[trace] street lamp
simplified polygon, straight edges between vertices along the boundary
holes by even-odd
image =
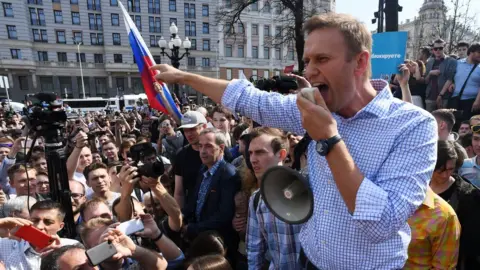
[[[188,57],[190,54],[189,50],[191,47],[191,43],[187,37],[182,41],[178,35],[178,28],[173,21],[169,29],[171,36],[168,42],[162,36],[158,42],[158,44],[161,50],[161,56],[165,56],[171,60],[171,65],[179,70],[180,62],[186,55]],[[179,96],[179,88],[178,84],[174,84],[174,91],[178,98]],[[180,54],[180,49],[182,46],[182,44],[185,51],[181,56]],[[167,47],[171,52],[169,55],[165,50]]]
[[[82,61],[80,51],[80,45],[82,45],[82,42],[78,42],[74,39],[76,38],[72,38],[75,45],[76,43],[77,47],[78,57],[79,62],[81,77],[82,87],[83,99],[85,99],[86,98],[85,93],[84,80],[83,76]]]

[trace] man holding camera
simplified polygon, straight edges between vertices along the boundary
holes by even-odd
[[[300,240],[303,250],[300,255],[300,265],[305,269],[401,269],[406,262],[408,245],[411,236],[407,220],[424,200],[427,186],[435,166],[437,133],[434,117],[414,106],[393,98],[386,82],[382,80],[370,81],[371,71],[372,37],[365,25],[349,15],[330,13],[314,16],[305,23],[307,38],[303,57],[306,64],[305,76],[315,89],[313,98],[306,99],[302,94],[285,96],[256,90],[247,80],[223,81],[181,71],[167,65],[158,65],[153,68],[160,71],[156,78],[167,83],[187,84],[234,112],[238,112],[265,126],[277,127],[297,134],[304,134],[306,130],[312,139],[307,152],[310,183],[314,199],[314,214],[301,230]]]

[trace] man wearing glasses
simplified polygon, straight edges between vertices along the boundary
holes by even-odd
[[[77,225],[81,223],[80,212],[81,206],[86,202],[85,189],[84,185],[81,183],[77,181],[69,181],[69,186],[71,193],[71,199],[72,209],[74,217],[74,220]]]
[[[426,107],[427,111],[431,112],[439,108],[445,107],[450,94],[447,94],[447,90],[452,83],[456,69],[457,61],[449,56],[445,55],[444,48],[445,42],[441,39],[434,41],[432,51],[434,56],[428,59],[426,66],[426,74],[425,81],[427,85],[426,96]],[[439,94],[443,92],[443,95]]]

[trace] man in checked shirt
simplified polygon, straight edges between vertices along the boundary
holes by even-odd
[[[427,186],[435,166],[436,154],[437,130],[434,118],[427,112],[393,97],[386,81],[380,80],[370,80],[371,72],[372,37],[366,26],[351,16],[341,14],[330,13],[314,16],[304,24],[307,35],[303,57],[306,65],[305,76],[312,86],[318,88],[314,93],[315,104],[300,95],[282,95],[258,90],[247,80],[224,81],[184,72],[167,65],[158,65],[153,68],[162,71],[155,77],[167,83],[187,84],[234,112],[244,115],[264,126],[274,127],[298,134],[304,134],[306,130],[312,139],[308,147],[307,154],[310,186],[314,197],[314,209],[312,217],[301,229],[300,240],[302,248],[299,263],[304,269],[401,269],[406,262],[408,245],[411,239],[411,232],[407,221],[424,200]]]

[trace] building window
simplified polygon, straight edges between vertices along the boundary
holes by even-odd
[[[39,5],[43,5],[43,0],[28,0],[27,3],[30,4]]]
[[[70,3],[73,4],[78,5],[78,1],[80,0],[70,0]]]
[[[276,5],[275,12],[278,16],[279,15],[282,13],[283,10],[283,7],[281,3],[277,3]]]
[[[62,11],[54,10],[54,19],[55,23],[63,24],[63,18]]]
[[[87,0],[87,8],[88,10],[92,10],[101,11],[101,0]]]
[[[210,40],[203,40],[203,50],[206,51],[210,51]]]
[[[270,35],[270,26],[268,25],[264,25],[264,37],[269,37]]]
[[[252,76],[254,80],[258,80],[258,70],[254,69],[252,71]]]
[[[227,8],[231,8],[232,6],[232,1],[230,0],[225,0],[225,7]]]
[[[280,76],[280,71],[276,70],[275,72],[275,76]]]
[[[258,11],[258,1],[253,1],[253,2],[250,6],[251,10],[254,11]]]
[[[111,16],[111,22],[112,26],[119,26],[119,14],[116,14],[112,13]]]
[[[73,39],[76,44],[80,44],[78,43],[83,42],[83,37],[82,32],[73,32]]]
[[[120,63],[124,62],[122,60],[122,54],[114,54],[114,63]]]
[[[278,60],[282,58],[281,49],[280,47],[276,47],[275,50],[275,59],[279,59]]]
[[[11,53],[11,54],[12,59],[21,59],[22,57],[21,58],[21,53],[20,49],[10,49]]]
[[[245,76],[244,74],[244,70],[243,69],[239,69],[238,72],[238,78],[242,78],[242,75]]]
[[[203,34],[209,34],[209,23],[203,23],[203,28],[202,26],[203,30]]]
[[[47,30],[45,29],[40,30],[38,29],[32,29],[32,31],[34,42],[48,42]]]
[[[77,52],[76,55],[76,59],[78,63],[81,59],[82,64],[83,63],[86,62],[85,53],[80,53],[80,54],[80,58],[78,53]]]
[[[152,14],[160,14],[160,0],[148,0],[148,12]]]
[[[90,35],[91,41],[91,45],[103,45],[103,34],[101,34],[91,33]]]
[[[258,58],[258,47],[256,46],[252,46],[252,58]]]
[[[18,39],[16,28],[16,26],[10,25],[5,26],[7,27],[8,37],[10,39]]]
[[[71,12],[72,20],[72,24],[75,25],[80,25],[80,16],[79,12]]]
[[[176,11],[176,0],[169,0],[169,11]]]
[[[113,33],[112,35],[113,41],[113,45],[121,45],[121,42],[120,33]]]
[[[175,25],[179,25],[177,23],[177,19],[175,18],[170,18],[170,24],[169,24],[170,26],[173,22]]]
[[[269,71],[268,70],[264,70],[263,78],[264,77],[265,78],[269,78],[270,76],[269,75]]]
[[[209,67],[210,65],[210,58],[202,58],[202,66],[205,67]]]
[[[289,49],[287,55],[287,59],[290,60],[294,60],[294,53],[293,49]]]
[[[94,54],[94,63],[104,63],[104,59],[103,54]]]
[[[238,26],[238,33],[239,33],[243,34],[244,32],[244,27],[243,23],[239,23]]]
[[[264,2],[263,11],[263,12],[268,13],[272,12],[271,11],[271,7],[269,2]]]
[[[89,20],[89,26],[90,30],[102,30],[102,19],[101,14],[94,14],[90,13],[88,14]]]
[[[231,80],[232,78],[232,69],[226,69],[226,78],[227,80]]]
[[[124,78],[120,77],[118,78],[116,78],[116,82],[117,90],[120,91],[124,91]]]
[[[264,47],[264,59],[270,59],[270,48],[268,47]]]
[[[106,78],[95,78],[95,82],[96,92],[97,95],[106,95],[107,91],[106,84]]]
[[[258,24],[252,24],[252,35],[258,35]]]
[[[142,16],[136,15],[134,17],[134,21],[136,26],[139,31],[141,31],[142,30],[141,17]]]
[[[149,17],[149,32],[156,33],[161,33],[161,18],[159,17]]]
[[[280,26],[276,26],[275,29],[275,37],[281,37],[282,31],[282,27]]]
[[[209,16],[209,6],[208,4],[204,4],[203,6],[202,4],[202,16],[207,17]]]
[[[49,61],[48,60],[48,52],[44,51],[39,51],[37,52],[38,56],[38,61],[45,62]]]
[[[195,4],[184,3],[184,14],[185,18],[194,18],[196,17],[195,12]]]
[[[118,0],[110,0],[110,5],[113,6],[118,6]]]
[[[141,12],[140,5],[140,0],[129,0],[127,1],[128,11],[131,12],[139,12],[137,13]]]
[[[244,46],[242,45],[238,45],[238,50],[237,57],[242,58],[244,57]]]
[[[57,52],[58,62],[66,62],[68,61],[67,57],[67,53],[65,52]]]
[[[4,11],[4,16],[7,17],[14,17],[14,15],[12,5],[11,3],[2,3],[2,4]]]
[[[185,21],[185,36],[196,36],[196,22],[192,21]]]
[[[43,77],[43,76],[39,78],[40,83],[40,87],[41,91],[48,92],[52,92],[54,88],[53,83],[53,78],[50,76]]]
[[[57,29],[56,34],[56,39],[57,43],[66,44],[65,31],[58,31]]]
[[[225,50],[225,56],[228,57],[232,57],[232,45],[226,45]]]
[[[18,76],[19,84],[19,86],[20,90],[27,91],[29,90],[28,83],[28,81],[27,76]]]
[[[191,50],[197,50],[197,46],[196,39],[191,39]]]
[[[31,24],[34,25],[39,25],[44,26],[46,25],[44,12],[43,9],[30,8],[29,10],[30,12],[30,16]]]
[[[161,36],[150,35],[150,47],[159,47],[158,41],[160,40]]]
[[[193,57],[188,57],[188,58],[187,62],[188,66],[196,66],[196,62],[195,59],[197,58]]]

